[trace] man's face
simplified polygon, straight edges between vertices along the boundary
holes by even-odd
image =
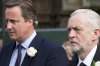
[[[16,6],[15,7],[7,8],[6,8],[5,12],[5,16],[6,22],[7,30],[11,39],[16,40],[24,40],[22,39],[26,37],[24,36],[27,36],[28,32],[29,28],[28,30],[29,22],[26,22],[24,18],[22,17],[22,13],[20,7]]]
[[[82,16],[78,15],[75,15],[73,16],[69,19],[67,27],[68,31],[68,35],[70,44],[73,50],[73,51],[78,52],[83,50],[87,48],[88,46],[92,41],[92,35],[93,37],[92,33],[93,35],[92,30],[89,30],[91,29],[87,27],[86,21]]]

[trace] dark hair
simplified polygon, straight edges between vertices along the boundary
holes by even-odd
[[[36,20],[37,13],[36,6],[36,0],[5,0],[5,8],[10,8],[15,6],[19,6],[21,8],[22,12],[22,16],[23,16],[25,20],[32,19]]]

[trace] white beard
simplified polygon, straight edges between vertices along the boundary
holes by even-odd
[[[71,47],[74,52],[78,52],[83,51],[87,48],[88,48],[88,45],[89,47],[91,43],[90,43],[92,39],[90,38],[93,38],[89,35],[86,39],[82,40],[84,41],[79,44],[75,44],[74,46],[70,44]]]

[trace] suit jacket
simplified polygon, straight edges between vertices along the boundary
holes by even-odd
[[[26,54],[24,59],[23,60],[22,65],[20,66],[67,66],[68,59],[67,61],[67,59],[65,50],[60,46],[55,44],[48,40],[41,37],[37,34],[35,38],[34,37],[34,41],[33,39],[30,45],[30,46],[35,48],[36,50],[37,48],[37,54],[33,57],[32,58],[30,57]],[[1,52],[0,57],[0,66],[9,66],[10,61],[13,51],[13,50],[15,47],[15,42],[12,42],[12,43],[4,47]]]
[[[97,49],[93,59],[91,64],[91,66],[94,60],[95,62],[100,61],[100,45],[97,45]],[[75,52],[73,59],[74,60],[71,60],[68,66],[77,66],[78,60],[78,56]]]

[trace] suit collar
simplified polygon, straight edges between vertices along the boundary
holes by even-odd
[[[29,47],[33,47],[37,50],[37,54],[40,46],[40,42],[41,44],[42,38],[38,35],[36,35],[35,38],[34,38],[29,46]],[[30,66],[30,64],[34,61],[35,57],[30,58],[32,57],[30,57],[26,54],[22,64],[22,66]],[[35,54],[35,56],[36,56],[36,55]]]
[[[97,45],[97,49],[95,55],[93,59],[95,61],[99,61],[100,59],[100,45]]]
[[[38,35],[37,34],[35,38],[34,38],[29,46],[29,47],[33,47],[38,50],[40,46],[40,44],[42,40],[42,38]]]

